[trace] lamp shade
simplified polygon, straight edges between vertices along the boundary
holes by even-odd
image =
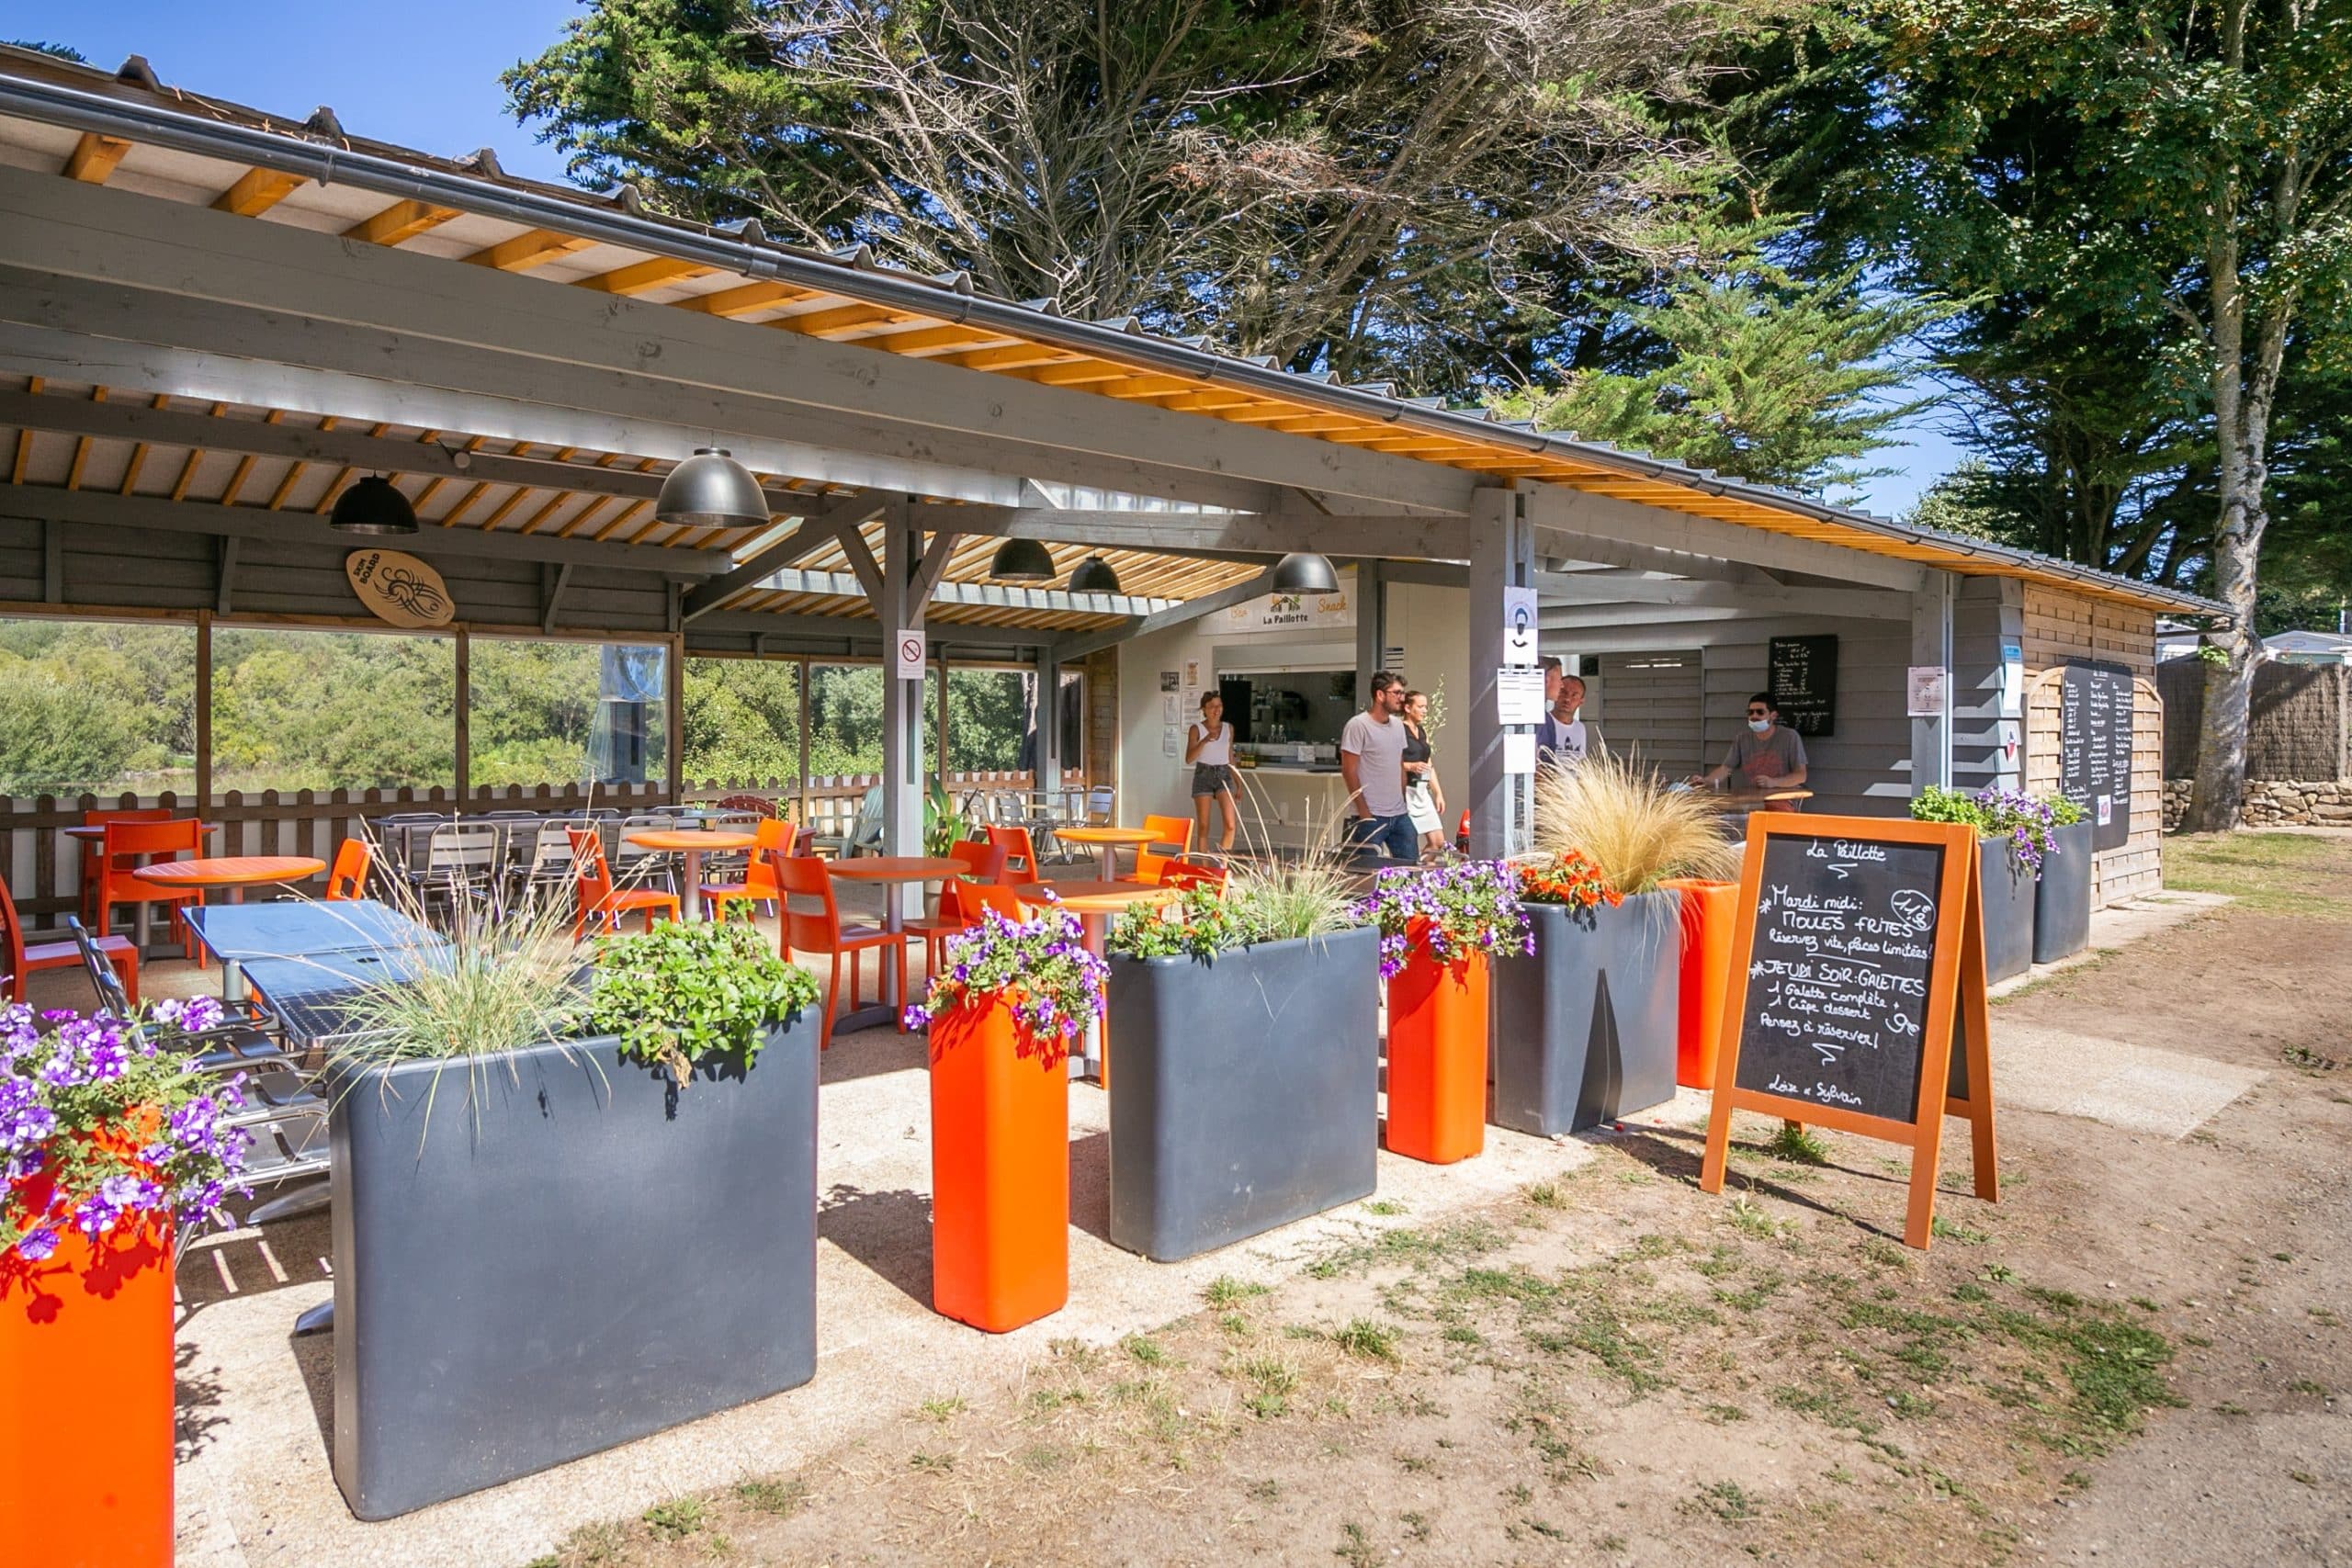
[[[1050,553],[1038,540],[1015,538],[1007,540],[995,554],[990,564],[989,575],[992,580],[1030,582],[1050,581],[1057,571]]]
[[[1073,572],[1068,586],[1070,592],[1116,595],[1122,591],[1116,572],[1101,555],[1090,555]]]
[[[763,526],[771,520],[766,500],[756,478],[724,449],[702,448],[675,467],[664,479],[657,499],[655,515],[660,522],[684,525],[729,527]]]
[[[411,503],[399,490],[380,475],[366,475],[346,489],[334,502],[329,526],[338,531],[361,535],[401,535],[416,533],[419,525]]]
[[[1287,593],[1329,593],[1338,592],[1339,582],[1332,563],[1324,555],[1309,552],[1295,552],[1283,556],[1276,566],[1272,585],[1273,592]]]

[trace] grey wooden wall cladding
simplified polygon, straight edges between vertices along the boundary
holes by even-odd
[[[334,534],[322,517],[286,513],[282,534],[237,539],[233,560],[225,560],[221,539],[198,533],[95,525],[18,516],[0,517],[0,600],[165,611],[212,611],[265,617],[311,615],[371,619],[344,577],[344,558],[372,542]],[[427,536],[416,547],[396,537],[380,543],[426,555],[447,581],[459,619],[479,626],[540,627],[551,577],[541,562],[443,553]],[[569,569],[557,606],[557,628],[606,633],[662,634],[668,629],[670,588],[658,574],[580,564]]]

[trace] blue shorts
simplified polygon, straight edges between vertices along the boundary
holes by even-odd
[[[1408,814],[1387,817],[1355,818],[1349,823],[1348,842],[1367,849],[1382,849],[1393,859],[1406,864],[1419,863],[1420,834],[1416,830]]]

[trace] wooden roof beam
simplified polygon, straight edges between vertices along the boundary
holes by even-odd
[[[936,362],[981,371],[1003,371],[1055,364],[1078,362],[1084,356],[1046,344],[1023,344],[1001,348],[992,348],[941,358]]]
[[[524,272],[560,257],[591,247],[595,241],[542,229],[534,229],[478,251],[461,259],[469,263],[507,272]]]
[[[837,339],[881,348],[896,354],[929,353],[943,348],[969,347],[1005,344],[1005,333],[964,326],[947,325]]]
[[[413,198],[399,201],[343,231],[343,238],[392,247],[460,216],[458,210],[436,206]]]
[[[62,174],[69,178],[87,184],[104,184],[133,145],[126,140],[86,132],[82,135],[63,165]]]
[[[711,265],[667,257],[654,257],[578,280],[576,287],[622,296],[632,296],[673,283],[707,275],[718,269]]]
[[[276,205],[304,182],[300,176],[272,169],[256,167],[249,170],[211,204],[214,209],[248,217],[258,216]]]
[[[678,308],[730,319],[778,304],[789,303],[815,297],[805,288],[772,280],[763,280],[729,288],[674,302]]]
[[[821,338],[876,323],[920,321],[926,319],[910,311],[861,303],[842,306],[779,318],[762,324],[801,334]]]

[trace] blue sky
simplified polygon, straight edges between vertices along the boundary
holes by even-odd
[[[327,104],[349,132],[449,156],[493,146],[505,168],[523,175],[560,180],[561,160],[507,115],[498,76],[514,62],[545,49],[577,8],[574,0],[403,0],[394,5],[285,0],[7,0],[0,6],[0,38],[68,45],[109,69],[132,53],[143,54],[164,83],[296,118]],[[1859,502],[1869,510],[1894,516],[1909,507],[1923,490],[1958,463],[1961,455],[1927,416],[1901,431],[1905,445],[1873,455],[1871,464],[1898,470],[1862,486]]]

